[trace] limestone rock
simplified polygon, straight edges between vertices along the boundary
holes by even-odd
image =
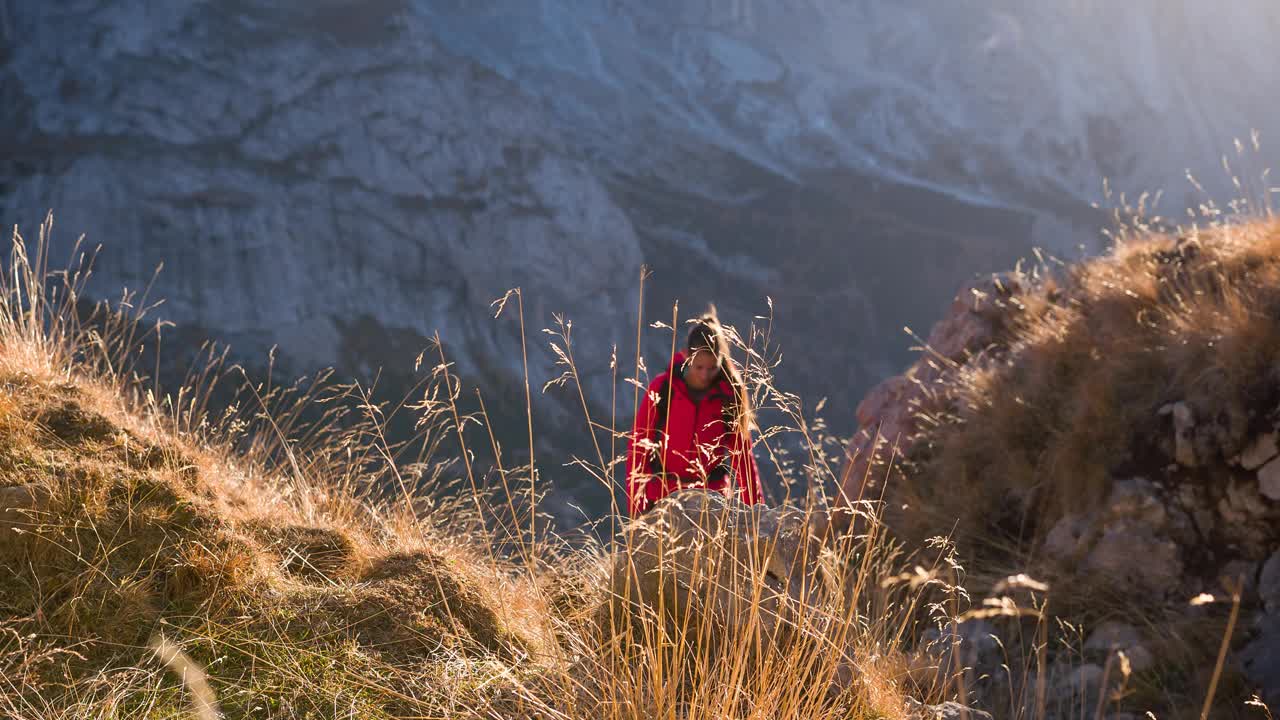
[[[1242,467],[1249,470],[1256,470],[1280,454],[1280,448],[1277,444],[1277,434],[1273,432],[1258,435],[1235,460]]]
[[[961,291],[956,297],[946,317],[935,325],[930,334],[927,343],[930,353],[955,361],[963,361],[969,354],[978,352],[995,340],[1002,326],[1003,307],[1007,300],[1023,291],[1022,281],[1015,274],[1006,273],[991,276]]]
[[[1169,510],[1152,482],[1141,477],[1116,482],[1105,506],[1090,515],[1069,515],[1058,522],[1049,532],[1042,548],[1046,559],[1062,566],[1074,566],[1083,571],[1100,575],[1115,583],[1127,585],[1139,592],[1163,595],[1177,587],[1183,568],[1180,547],[1169,535],[1180,533],[1184,519]]]
[[[1259,598],[1268,612],[1275,614],[1280,614],[1280,550],[1276,550],[1263,565],[1258,581],[1258,590]]]
[[[1056,663],[1050,668],[1047,679],[1045,718],[1065,718],[1094,717],[1095,711],[1104,695],[1114,692],[1121,684],[1121,673],[1113,667],[1109,670],[1096,663],[1081,663],[1077,660],[1067,660]],[[1033,712],[1034,693],[1029,693],[1025,701],[1024,711]],[[1036,678],[1033,672],[1028,687],[1035,687]]]
[[[859,426],[865,428],[871,428],[882,424],[888,414],[894,411],[896,407],[902,405],[913,385],[912,381],[905,375],[897,375],[883,381],[870,390],[857,407],[856,415]],[[896,433],[882,430],[882,434],[891,438],[895,437]]]
[[[1050,558],[1060,560],[1078,557],[1084,548],[1085,536],[1090,524],[1085,518],[1076,514],[1069,514],[1058,520],[1048,533],[1044,542],[1043,549],[1044,554]]]
[[[841,489],[845,503],[876,494],[865,491],[882,476],[882,471],[893,458],[895,451],[905,453],[917,431],[918,408],[957,366],[999,342],[1004,334],[1018,295],[1025,291],[1022,275],[1012,272],[991,275],[961,291],[954,299],[947,315],[931,329],[923,356],[903,374],[891,377],[875,386],[858,405],[856,414],[859,427],[846,449],[845,485]],[[832,519],[836,527],[843,530],[850,522],[850,516],[842,513]]]
[[[1130,584],[1136,592],[1147,592],[1161,596],[1176,587],[1181,579],[1183,565],[1177,544],[1148,530],[1139,524],[1125,523],[1106,527],[1091,551],[1084,566],[1085,570],[1106,576],[1117,582]]]
[[[1280,613],[1264,616],[1253,640],[1241,650],[1240,657],[1246,677],[1254,684],[1264,702],[1271,708],[1280,706]]]
[[[1258,481],[1259,491],[1267,498],[1274,501],[1280,501],[1280,459],[1269,462],[1262,466],[1258,471]]]
[[[1085,653],[1097,653],[1105,663],[1106,656],[1113,652],[1123,652],[1130,662],[1131,669],[1135,672],[1141,672],[1154,666],[1155,660],[1151,652],[1145,647],[1141,633],[1132,625],[1115,621],[1107,621],[1096,627],[1084,645]]]
[[[1195,419],[1193,409],[1185,402],[1178,402],[1162,407],[1160,413],[1172,416],[1174,435],[1175,461],[1185,467],[1195,467],[1199,465],[1199,461],[1197,457],[1194,433],[1195,427]]]
[[[1090,663],[1074,666],[1064,664],[1054,668],[1054,678],[1051,684],[1049,693],[1050,703],[1067,704],[1077,702],[1083,699],[1085,707],[1092,707],[1096,702],[1097,694],[1101,688],[1103,678],[1105,671],[1101,665]]]
[[[931,629],[922,634],[922,640],[931,654],[936,657],[941,677],[951,676],[964,669],[969,669],[974,679],[993,674],[1002,660],[1000,645],[996,628],[989,621],[982,619],[971,619],[953,623],[942,629]]]

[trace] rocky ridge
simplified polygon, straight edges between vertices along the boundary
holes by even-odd
[[[1089,616],[1089,601],[1073,604],[1071,589],[1129,607],[1092,629],[1082,646],[1087,663],[1060,681],[1101,688],[1106,648],[1121,648],[1136,678],[1152,683],[1192,641],[1202,666],[1184,678],[1185,690],[1204,689],[1220,636],[1171,642],[1160,627],[1218,627],[1237,592],[1242,609],[1227,669],[1274,708],[1280,701],[1280,603],[1276,595],[1280,582],[1280,414],[1274,366],[1275,331],[1270,285],[1276,265],[1274,224],[1264,220],[1172,237],[1139,233],[1127,235],[1112,254],[1050,277],[1027,272],[997,276],[964,290],[931,334],[917,364],[874,389],[858,408],[861,430],[850,443],[848,497],[888,498],[890,524],[908,531],[923,518],[973,520],[974,534],[1001,537],[1022,548],[1015,561],[1067,594],[1064,606]],[[1082,436],[1107,446],[1064,471],[1054,466],[1055,443],[1074,448]],[[986,623],[964,631],[971,645],[1002,630]],[[993,549],[969,544],[972,562],[993,561]],[[982,671],[998,677],[999,658],[973,659]],[[1118,436],[1110,443],[1078,423],[1087,421]],[[1061,393],[1041,393],[1046,382],[1062,383]],[[982,501],[976,519],[963,497]],[[992,449],[962,453],[964,444]],[[1013,458],[1000,467],[985,458]],[[1104,478],[1096,491],[1084,479]],[[1107,386],[1126,377],[1131,387]],[[1021,467],[1026,475],[998,477]]]

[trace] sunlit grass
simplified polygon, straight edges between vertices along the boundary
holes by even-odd
[[[963,620],[990,619],[1017,631],[1005,651],[1009,698],[986,699],[1003,718],[1045,717],[1045,672],[1059,631],[1045,608],[1049,590],[1028,578],[1012,578],[985,600],[971,601],[951,538],[935,537],[909,548],[888,533],[878,499],[858,504],[857,534],[832,533],[830,515],[843,466],[843,441],[772,380],[780,357],[767,313],[732,339],[764,426],[758,432],[757,454],[777,480],[773,504],[786,506],[803,532],[801,558],[779,558],[777,545],[756,540],[762,515],[743,511],[721,531],[676,537],[660,530],[684,525],[707,530],[725,516],[700,510],[682,518],[671,504],[635,524],[621,522],[618,508],[591,533],[559,534],[539,511],[540,498],[562,472],[582,473],[616,496],[630,422],[647,376],[638,349],[646,321],[637,319],[635,355],[615,349],[608,361],[616,389],[606,418],[587,400],[569,318],[546,330],[564,372],[541,390],[570,393],[581,409],[592,456],[564,459],[535,455],[534,396],[525,361],[523,437],[498,437],[480,390],[473,408],[439,338],[415,360],[420,384],[396,403],[380,400],[377,390],[322,374],[282,385],[227,364],[225,350],[210,346],[183,388],[165,395],[145,373],[165,326],[146,320],[154,305],[129,296],[86,314],[82,300],[91,258],[78,255],[75,272],[52,272],[45,266],[48,223],[32,256],[17,235],[0,299],[0,488],[29,487],[33,497],[0,540],[0,565],[10,579],[0,591],[0,715],[16,718],[207,717],[211,707],[226,717],[725,718],[815,719],[908,717],[908,700],[967,702],[982,679],[961,664],[940,661],[961,649],[947,630]],[[524,341],[523,293],[515,289],[495,304],[496,313],[514,312]],[[649,330],[677,337],[684,327],[677,307]],[[386,429],[404,414],[413,418],[414,435],[395,440]],[[662,589],[649,603],[635,603],[644,586]],[[669,575],[639,576],[650,565]],[[232,401],[215,408],[215,391]]]

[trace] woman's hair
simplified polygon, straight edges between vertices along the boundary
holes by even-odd
[[[731,358],[731,346],[727,332],[720,322],[714,305],[710,305],[705,313],[692,323],[688,336],[686,346],[690,358],[699,351],[704,350],[711,351],[716,358],[719,370],[719,377],[728,381],[733,390],[733,407],[734,415],[738,420],[736,431],[743,432],[750,429],[754,422],[754,415],[745,381]]]

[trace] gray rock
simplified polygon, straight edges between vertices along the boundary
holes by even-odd
[[[1106,656],[1118,651],[1125,654],[1133,672],[1142,672],[1154,666],[1154,655],[1144,646],[1142,634],[1134,626],[1116,621],[1107,621],[1095,628],[1084,645],[1084,649],[1087,653],[1092,652],[1105,662]]]
[[[1044,677],[1044,717],[1053,720],[1085,717],[1094,718],[1103,689],[1102,684],[1105,676],[1109,690],[1117,687],[1121,681],[1118,669],[1106,670],[1101,664],[1060,661],[1051,665]],[[1037,692],[1042,679],[1039,673],[1032,671],[1028,675],[1021,696],[1020,707],[1014,708],[1021,717],[1032,717],[1037,715]]]
[[[1258,581],[1258,592],[1259,598],[1269,613],[1280,614],[1280,549],[1277,549],[1263,565]]]
[[[1174,434],[1175,461],[1185,467],[1197,467],[1200,461],[1196,454],[1195,429],[1195,421],[1193,409],[1185,402],[1178,402],[1166,407],[1173,420]]]
[[[1162,595],[1174,589],[1181,578],[1183,567],[1180,550],[1175,542],[1152,533],[1140,525],[1126,523],[1106,527],[1091,551],[1084,565],[1086,571],[1099,573],[1122,583],[1131,583],[1137,593],[1150,592]]]
[[[1273,501],[1280,501],[1280,460],[1274,460],[1261,467],[1258,471],[1258,489],[1263,496]]]
[[[1053,666],[1047,696],[1046,708],[1050,717],[1092,717],[1103,693],[1112,689],[1119,685],[1121,678],[1119,670],[1114,668],[1109,671],[1100,664],[1090,663],[1079,665],[1063,663]],[[1108,688],[1103,687],[1104,678]]]
[[[1240,652],[1240,659],[1246,676],[1255,686],[1262,700],[1271,708],[1280,707],[1280,613],[1263,617],[1256,635]]]
[[[1043,553],[1049,558],[1055,561],[1070,561],[1079,557],[1086,549],[1086,536],[1090,528],[1088,519],[1076,514],[1069,514],[1058,520],[1046,536],[1043,547]]]
[[[1082,569],[1110,577],[1114,581],[1131,585],[1135,592],[1163,595],[1176,587],[1181,577],[1183,566],[1179,545],[1166,535],[1170,515],[1152,483],[1144,479],[1134,478],[1116,483],[1107,505],[1107,509],[1097,521],[1094,529],[1095,537],[1082,564]]]
[[[1259,492],[1260,488],[1258,483],[1238,480],[1233,478],[1227,482],[1225,495],[1220,501],[1218,507],[1219,513],[1229,525],[1242,525],[1262,519],[1269,511],[1268,503]]]
[[[950,677],[963,670],[968,670],[971,685],[980,684],[980,679],[997,673],[1002,660],[1001,649],[995,626],[986,619],[970,619],[948,625],[942,629],[932,628],[923,633],[921,639],[928,652],[936,659],[940,677]],[[958,655],[953,655],[958,649]]]
[[[1242,467],[1249,470],[1255,470],[1280,455],[1280,448],[1277,444],[1277,434],[1273,432],[1263,434],[1256,437],[1236,459],[1237,463]]]
[[[1118,584],[1129,585],[1137,592],[1163,595],[1177,588],[1183,569],[1181,550],[1174,537],[1184,534],[1187,521],[1183,513],[1170,511],[1155,484],[1143,478],[1132,478],[1116,482],[1104,506],[1094,513],[1069,515],[1059,520],[1046,536],[1042,549],[1043,556],[1052,563],[1103,576]]]

